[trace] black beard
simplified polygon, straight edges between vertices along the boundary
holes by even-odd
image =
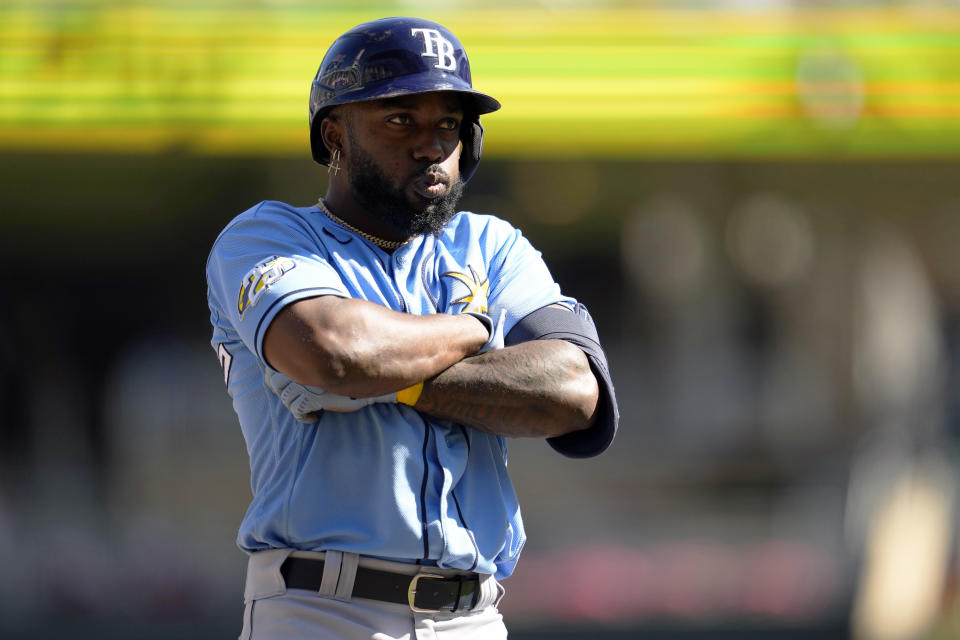
[[[351,180],[351,191],[354,198],[362,207],[383,221],[404,238],[430,233],[439,234],[457,211],[456,206],[462,195],[464,186],[460,178],[448,186],[447,194],[428,201],[421,207],[412,206],[401,190],[392,185],[370,156],[354,144],[348,169]],[[437,165],[428,165],[417,174],[436,173],[448,175]]]

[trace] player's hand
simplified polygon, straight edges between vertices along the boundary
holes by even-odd
[[[301,385],[279,372],[267,367],[264,380],[299,422],[310,423],[317,421],[320,411],[352,412],[377,402],[397,402],[397,394],[393,393],[375,397],[363,398],[352,398],[336,394],[316,386]]]
[[[492,350],[504,348],[504,340],[503,329],[506,313],[506,309],[501,309],[499,313],[496,321],[489,315],[477,312],[465,312],[481,321],[489,331],[489,337],[487,341],[477,352],[478,355]]]

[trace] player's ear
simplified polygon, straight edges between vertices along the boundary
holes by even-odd
[[[346,136],[345,125],[346,127],[345,119],[339,109],[334,109],[321,121],[320,126],[321,139],[328,151],[332,154],[334,150],[343,150],[343,142]]]

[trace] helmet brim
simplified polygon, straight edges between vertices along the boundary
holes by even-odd
[[[439,81],[434,74],[416,74],[397,77],[366,85],[344,92],[323,104],[325,108],[347,103],[375,100],[414,94],[448,91],[463,94],[470,102],[470,110],[475,116],[498,111],[501,107],[500,102],[488,95],[474,89],[454,75],[449,75],[448,81]]]

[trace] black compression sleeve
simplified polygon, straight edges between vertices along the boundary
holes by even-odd
[[[614,387],[607,362],[592,318],[584,305],[578,304],[573,312],[555,307],[544,307],[529,314],[519,321],[505,338],[506,346],[539,339],[562,339],[578,346],[587,356],[600,388],[597,419],[591,428],[547,439],[548,443],[557,451],[565,456],[573,458],[583,458],[595,456],[601,453],[610,445],[618,428],[619,414]]]

